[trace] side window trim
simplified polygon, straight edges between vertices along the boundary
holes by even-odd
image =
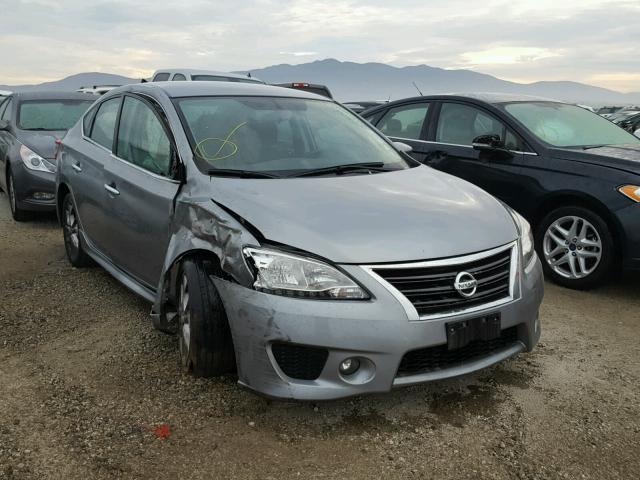
[[[0,118],[1,120],[4,115],[4,111],[5,111],[8,104],[9,99],[7,98],[6,98],[1,101],[0,102]]]
[[[164,176],[150,171],[123,158],[117,155],[117,147],[120,130],[120,122],[124,105],[124,98],[129,97],[141,102],[150,109],[157,119],[162,127],[169,141],[171,153],[175,155],[175,161],[183,164],[178,152],[173,134],[166,122],[159,113],[157,109],[160,106],[166,118],[166,113],[159,104],[145,95],[141,95],[133,93],[125,93],[122,97],[116,125],[116,131],[114,137],[114,146],[111,154],[112,157],[154,177],[175,183],[180,183],[180,180],[168,176]],[[170,170],[175,170],[174,166],[171,166]]]
[[[11,97],[7,97],[6,101],[1,105],[5,106],[0,115],[0,118],[10,121],[11,119],[11,109],[13,109],[13,103],[14,99],[13,96],[9,96]],[[5,113],[6,115],[8,111],[10,117],[5,117]]]
[[[93,124],[98,110],[103,103],[99,103],[99,104],[94,106],[94,107],[89,109],[82,117],[82,133],[84,137],[88,137],[93,127]],[[85,120],[87,116],[91,116],[90,117],[88,128],[88,134],[85,128]]]

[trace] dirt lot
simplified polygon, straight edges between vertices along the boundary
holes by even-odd
[[[99,268],[75,271],[65,261],[61,233],[51,216],[16,225],[10,218],[5,194],[0,198],[0,479],[181,478],[354,478],[637,479],[640,463],[640,281],[629,279],[593,292],[579,293],[549,285],[542,310],[543,336],[539,349],[479,374],[434,384],[398,390],[388,394],[320,404],[270,401],[238,388],[233,377],[205,381],[182,375],[178,369],[175,339],[153,330],[148,316],[149,306],[126,290]]]

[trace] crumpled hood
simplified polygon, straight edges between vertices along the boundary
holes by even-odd
[[[589,150],[565,149],[553,149],[553,155],[565,159],[572,160],[620,169],[631,173],[640,174],[640,145],[613,145],[587,149]]]
[[[20,142],[33,151],[42,157],[50,160],[55,158],[56,145],[55,141],[62,138],[66,132],[64,131],[28,131],[22,130],[18,132],[17,138]]]
[[[494,197],[465,181],[423,166],[401,171],[368,175],[352,175],[275,180],[267,179],[243,179],[212,177],[213,200],[233,211],[257,228],[266,239],[313,253],[337,263],[355,263],[359,264],[421,260],[463,255],[496,247],[517,239],[517,230],[509,213]]]

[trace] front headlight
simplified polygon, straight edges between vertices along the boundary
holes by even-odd
[[[516,225],[519,233],[520,234],[523,262],[524,267],[528,266],[534,254],[534,240],[531,227],[528,221],[513,209],[509,208],[508,209]]]
[[[25,146],[21,144],[20,151],[20,156],[24,164],[27,168],[31,170],[42,171],[51,173],[55,173],[56,169],[55,164],[43,158]]]
[[[366,291],[343,273],[334,267],[317,260],[274,250],[245,247],[243,251],[250,265],[255,270],[256,276],[254,288],[259,291],[272,294],[296,297],[324,299],[368,299],[369,296]]]
[[[618,191],[632,200],[640,203],[640,186],[636,185],[624,185],[626,186],[619,187]]]

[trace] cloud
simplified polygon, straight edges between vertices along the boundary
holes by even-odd
[[[318,52],[310,51],[297,51],[293,52],[278,52],[282,55],[287,55],[297,57],[311,56],[315,56],[319,53]]]
[[[196,0],[165,3],[149,0],[128,1],[124,0],[0,0],[3,24],[0,34],[3,56],[0,84],[46,81],[89,69],[142,77],[161,67],[180,66],[218,70],[248,70],[282,62],[283,56],[290,57],[293,62],[330,57],[360,62],[385,62],[400,66],[422,63],[444,68],[469,68],[505,78],[528,81],[561,79],[588,81],[624,90],[640,90],[635,72],[640,71],[640,42],[635,41],[640,30],[640,3],[636,0],[485,0],[481,3],[471,0],[327,0],[321,4],[314,0],[246,0],[232,4],[225,0]]]

